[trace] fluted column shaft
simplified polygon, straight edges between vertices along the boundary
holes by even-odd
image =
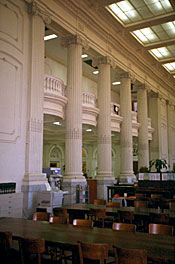
[[[111,143],[111,111],[110,107],[111,97],[111,88],[110,71],[110,67],[115,65],[111,58],[107,56],[108,57],[101,57],[97,58],[94,62],[95,65],[98,65],[99,69],[98,84],[98,106],[100,111],[98,121],[98,145],[97,150],[98,170],[97,179],[103,179],[108,178],[106,179],[112,178],[112,166]]]
[[[149,156],[148,137],[148,119],[147,100],[147,90],[145,85],[140,85],[138,86],[137,87],[137,113],[138,123],[140,123],[141,127],[140,125],[138,136],[138,168],[143,167],[149,167]]]
[[[66,133],[65,154],[65,172],[64,181],[67,177],[70,181],[70,179],[79,179],[84,178],[82,175],[82,57],[81,59],[82,51],[82,47],[84,43],[82,39],[78,36],[73,36],[69,37],[62,38],[62,45],[68,48],[68,52],[67,56],[68,60],[67,71],[67,88],[66,92],[67,94],[68,102],[66,110]]]
[[[133,148],[132,133],[132,129],[131,108],[131,78],[130,74],[126,73],[121,75],[121,79],[120,98],[120,111],[122,118],[123,116],[123,121],[121,126],[120,139],[120,151],[121,159],[120,170],[120,181],[127,182],[131,180],[129,178],[133,177]]]

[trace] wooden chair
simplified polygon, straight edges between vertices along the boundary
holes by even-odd
[[[150,223],[163,224],[169,224],[169,214],[162,213],[158,214],[160,213],[150,213],[149,215]]]
[[[54,216],[50,216],[49,221],[50,224],[57,224],[55,223],[63,224],[67,224],[67,219],[63,218],[65,217]]]
[[[145,198],[146,196],[146,194],[144,193],[135,193],[135,197],[138,198]]]
[[[112,228],[114,231],[121,231],[132,232],[136,232],[136,225],[134,224],[120,223],[118,223],[114,222]]]
[[[12,232],[0,232],[0,258],[3,263],[7,263],[9,262],[10,264],[10,250],[12,243]]]
[[[114,202],[107,202],[106,205],[106,207],[113,208],[119,208],[120,207],[120,203]]]
[[[97,200],[94,200],[94,204],[99,205],[105,205],[106,204],[106,200],[99,199],[95,199]]]
[[[73,226],[76,227],[91,228],[92,230],[93,226],[93,221],[89,220],[81,219],[74,219],[73,222]]]
[[[34,212],[33,217],[33,221],[49,221],[49,218],[50,214],[46,212]]]
[[[158,199],[163,198],[163,194],[151,194],[151,198],[154,199]]]
[[[169,209],[171,210],[175,210],[175,202],[169,202]]]
[[[95,225],[96,225],[100,224],[103,228],[104,226],[106,215],[106,209],[102,208],[90,208],[90,212],[88,216],[89,219],[92,220]]]
[[[53,212],[54,216],[57,216],[65,218],[67,221],[68,224],[69,222],[69,216],[66,208],[60,207],[55,207],[54,209],[53,207]]]
[[[134,207],[139,208],[147,208],[148,206],[148,202],[147,201],[139,200],[135,200],[134,203]]]
[[[134,220],[134,216],[133,212],[128,211],[124,211],[118,210],[119,215],[120,217],[120,221],[124,223],[128,223],[132,224]]]
[[[173,226],[166,225],[160,224],[151,224],[153,223],[149,224],[149,234],[155,234],[166,235],[173,236]]]
[[[34,255],[37,261],[36,263],[39,264],[41,264],[41,256],[45,251],[45,240],[40,238],[36,239],[24,238],[19,238],[19,244],[21,256],[21,263],[23,264],[34,263],[34,257],[33,259]]]
[[[116,264],[147,264],[147,252],[143,249],[133,249],[121,248],[117,246],[114,245],[113,248],[114,251]]]
[[[105,264],[108,257],[108,245],[106,244],[90,243],[92,244],[79,241],[78,242],[78,247],[80,262],[78,263],[83,264],[88,262],[83,262],[86,260],[90,260],[89,264],[90,263],[93,263],[93,260],[97,261],[98,260],[100,264]]]

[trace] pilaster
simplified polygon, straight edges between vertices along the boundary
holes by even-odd
[[[36,208],[37,202],[37,192],[40,190],[44,190],[49,189],[49,185],[45,174],[42,173],[42,166],[43,158],[42,160],[43,150],[43,111],[44,91],[43,87],[44,73],[44,40],[45,26],[43,18],[44,13],[39,8],[37,4],[32,2],[33,3],[29,4],[31,29],[31,57],[29,79],[30,81],[28,91],[28,111],[26,150],[26,173],[25,173],[22,185],[22,190],[24,193],[24,217],[30,217],[30,216]],[[51,21],[48,18],[47,22]]]

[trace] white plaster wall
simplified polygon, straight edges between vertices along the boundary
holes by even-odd
[[[116,91],[111,90],[111,102],[115,103],[120,104],[120,98],[119,93],[115,92]]]
[[[29,17],[28,17],[26,4],[22,0],[10,1],[3,0],[5,1],[0,1],[0,81],[1,79],[0,86],[0,166],[1,170],[0,177],[0,182],[17,182],[16,191],[21,191],[21,182],[24,176],[25,170],[26,131],[27,125],[26,121],[27,111],[27,96],[28,80],[30,72],[29,71],[29,61],[30,57],[29,50],[30,41],[29,36]]]
[[[61,79],[64,83],[65,85],[67,82],[67,67],[64,65],[48,57],[46,57],[45,60],[45,74],[52,75],[50,76],[56,77]]]

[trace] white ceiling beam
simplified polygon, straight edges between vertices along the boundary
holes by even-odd
[[[153,26],[161,24],[168,22],[175,21],[175,12],[171,12],[171,13],[165,15],[165,14],[160,17],[161,16],[157,17],[154,17],[150,19],[144,20],[140,21],[142,22],[133,23],[127,26],[124,27],[128,30],[126,31],[132,32],[132,31],[144,28]]]

